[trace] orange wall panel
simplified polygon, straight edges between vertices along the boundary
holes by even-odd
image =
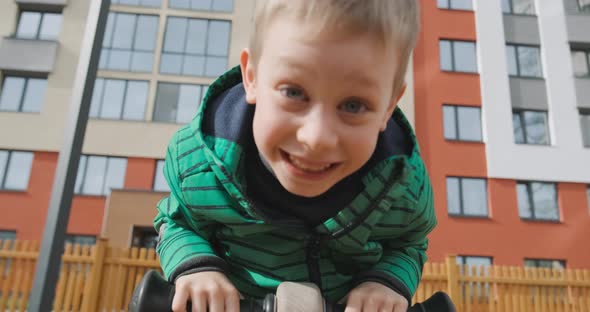
[[[144,190],[151,190],[153,187],[153,182],[155,174],[156,166],[156,160],[147,158],[128,158],[127,167],[127,172],[124,185],[125,189]]]
[[[47,152],[35,152],[31,172],[28,189],[24,192],[16,192],[0,191],[0,230],[12,230],[17,232],[17,239],[30,240],[38,240],[42,238],[57,162],[58,154]],[[78,195],[73,198],[67,229],[67,234],[90,235],[99,235],[101,229],[104,216],[106,197],[100,196],[82,196]],[[124,185],[125,189],[132,189],[151,190],[155,171],[155,159],[129,158]]]
[[[42,229],[45,222],[51,190],[51,186],[57,162],[57,153],[35,152],[34,154],[28,188],[25,192],[12,192],[0,191],[0,225],[0,229],[5,230],[15,230],[17,233],[17,239],[40,239],[42,233]]]

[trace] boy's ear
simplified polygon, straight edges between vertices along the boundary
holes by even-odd
[[[407,86],[405,82],[400,89],[399,93],[398,94],[394,99],[392,96],[391,102],[390,102],[385,115],[380,129],[381,131],[385,131],[387,124],[393,113],[399,101],[404,94]]]
[[[246,100],[248,104],[256,104],[256,78],[255,67],[252,61],[249,49],[247,48],[241,51],[240,58],[240,64],[243,82],[246,94]]]

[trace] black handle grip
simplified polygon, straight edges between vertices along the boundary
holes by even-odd
[[[129,304],[129,312],[154,312],[171,311],[171,306],[175,290],[173,285],[169,283],[156,271],[150,270],[144,276],[141,282],[135,289]],[[415,305],[408,309],[408,312],[456,312],[455,308],[448,295],[442,292],[438,292],[423,302]],[[274,312],[274,294],[268,294],[264,300],[246,299],[240,301],[240,312]],[[330,303],[326,303],[326,312],[343,312],[345,309],[345,305]],[[187,311],[191,310],[190,302],[187,306]]]

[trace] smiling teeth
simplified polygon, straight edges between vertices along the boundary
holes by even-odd
[[[310,166],[303,163],[298,160],[298,159],[291,155],[289,155],[289,158],[294,165],[298,168],[307,171],[315,172],[319,172],[324,171],[332,166],[331,164],[326,165],[322,166]]]

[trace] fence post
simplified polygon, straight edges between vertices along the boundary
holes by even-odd
[[[108,240],[105,238],[99,238],[95,246],[95,251],[93,255],[93,263],[92,268],[85,286],[82,307],[82,312],[91,312],[97,310],[97,306],[102,277],[102,273],[104,265]]]
[[[447,290],[448,294],[453,302],[458,306],[460,298],[459,293],[459,272],[456,261],[456,255],[450,255],[446,257],[447,278],[448,282],[448,286]]]

